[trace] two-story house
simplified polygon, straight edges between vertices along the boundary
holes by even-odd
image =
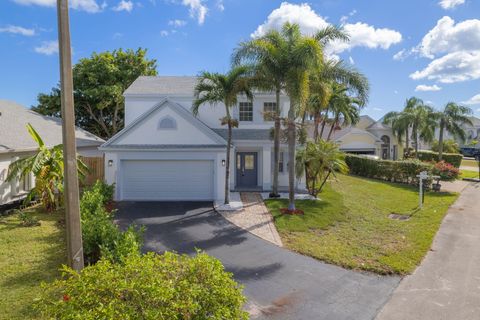
[[[125,102],[125,128],[104,144],[100,149],[105,152],[105,182],[116,185],[115,200],[218,200],[224,198],[224,190],[227,128],[221,125],[220,119],[226,114],[223,104],[202,106],[197,117],[193,116],[191,110],[197,77],[159,76],[161,77],[140,77],[124,92]],[[239,103],[233,110],[233,117],[239,120],[239,127],[233,130],[230,178],[232,190],[271,190],[273,171],[273,143],[270,137],[273,124],[268,113],[275,109],[275,94],[257,93],[253,101],[239,98]],[[282,143],[280,152],[279,179],[280,187],[286,189],[288,185],[287,162],[287,147]],[[288,97],[282,95],[280,102],[283,116],[288,112],[289,104]],[[302,187],[300,180],[297,186]]]

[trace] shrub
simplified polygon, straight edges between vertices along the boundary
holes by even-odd
[[[388,181],[407,184],[418,185],[418,179],[416,176],[423,171],[432,172],[432,165],[416,160],[393,161],[391,160],[377,160],[361,156],[351,155],[347,155],[345,160],[350,169],[350,173],[361,176]],[[427,181],[427,185],[431,183],[431,181]]]
[[[242,307],[246,300],[242,293],[242,288],[233,279],[231,273],[226,272],[220,261],[202,252],[193,257],[167,252],[162,255],[151,253],[141,256],[130,256],[124,260],[124,264],[116,264],[107,259],[103,259],[96,264],[85,268],[79,274],[70,268],[64,267],[64,278],[47,285],[43,284],[45,290],[34,305],[46,318],[65,319],[216,319],[248,319],[247,313],[243,311]]]
[[[459,168],[461,164],[463,157],[461,154],[453,153],[443,153],[443,160],[448,163],[452,164],[454,167]],[[438,153],[430,151],[424,150],[422,150],[418,152],[418,159],[425,162],[438,162]]]
[[[445,181],[454,180],[458,178],[459,174],[459,169],[448,163],[444,161],[439,162],[434,164],[433,173],[435,175],[440,176],[440,179]]]
[[[26,212],[22,211],[20,211],[18,215],[18,219],[19,219],[21,224],[23,227],[27,227],[40,226],[41,224],[38,219],[38,218]]]
[[[443,152],[446,153],[454,153],[458,154],[460,150],[459,147],[458,143],[454,140],[450,139],[448,140],[444,140],[443,143]],[[432,144],[432,151],[437,152],[439,152],[439,142],[438,140],[434,140],[434,141]]]
[[[102,256],[116,262],[120,262],[127,256],[131,254],[139,255],[141,250],[143,229],[131,225],[126,231],[122,232],[113,220],[113,216],[114,212],[108,212],[104,206],[112,200],[113,194],[113,187],[98,181],[95,185],[85,191],[82,196],[80,204],[84,257],[86,263],[91,264],[96,263]]]

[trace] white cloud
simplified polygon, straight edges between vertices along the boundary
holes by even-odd
[[[422,70],[410,74],[410,78],[415,80],[424,79],[435,80],[444,83],[452,83],[470,80],[480,79],[480,50],[478,51],[470,52],[462,51],[450,53],[444,56],[434,60],[426,67]]]
[[[381,111],[384,109],[377,107],[373,107],[372,109],[375,111]]]
[[[198,24],[201,25],[204,23],[206,15],[208,11],[208,7],[204,5],[203,0],[182,0],[182,4],[185,6],[189,7],[190,16],[197,19]]]
[[[10,25],[7,26],[2,28],[0,28],[0,33],[4,33],[19,34],[25,36],[34,36],[35,34],[35,30],[18,26]]]
[[[474,105],[480,105],[480,94],[478,94],[474,96],[469,99],[469,100],[462,102],[463,104]],[[480,109],[478,110],[476,111],[480,111]]]
[[[160,30],[160,35],[163,37],[165,37],[169,35],[169,31],[167,30],[162,30],[161,32]]]
[[[58,42],[56,41],[45,41],[47,42],[43,42],[42,45],[39,46],[34,48],[35,52],[46,55],[50,55],[57,54],[59,51]]]
[[[455,24],[455,21],[451,18],[446,16],[437,21],[436,26],[427,33],[418,47],[420,54],[429,58],[434,58],[437,54],[449,53],[457,51],[472,50],[480,50],[480,20],[476,19],[466,20]]]
[[[168,23],[168,25],[176,27],[182,27],[186,25],[187,23],[187,22],[183,20],[176,19],[174,20],[170,20]]]
[[[113,7],[112,10],[119,12],[120,11],[124,11],[131,12],[133,9],[134,5],[132,1],[128,1],[122,0],[118,3],[118,5]]]
[[[457,6],[465,3],[465,0],[441,0],[438,4],[444,9],[452,9]]]
[[[317,31],[330,25],[326,19],[316,13],[307,3],[301,4],[291,4],[287,2],[283,2],[280,7],[272,11],[265,22],[258,27],[250,36],[257,37],[264,35],[268,30],[275,29],[280,29],[285,22],[297,23],[300,27],[303,34],[312,35]],[[337,54],[356,47],[378,48],[387,49],[392,45],[398,43],[402,40],[402,35],[397,31],[385,28],[376,28],[360,21],[356,23],[347,23],[343,25],[344,29],[350,36],[350,42],[334,42],[327,50],[327,54],[333,56]],[[351,15],[356,13],[352,10]]]
[[[104,7],[99,5],[96,0],[70,0],[70,7],[77,10],[80,10],[92,13],[100,12]],[[27,5],[35,5],[52,7],[56,7],[56,0],[12,0],[18,4]]]
[[[420,92],[433,91],[440,91],[442,88],[437,85],[430,85],[432,86],[426,85],[418,85],[415,89],[416,92],[422,91]]]
[[[414,49],[406,50],[408,49],[403,49],[399,51],[394,55],[393,54],[393,59],[397,61],[402,61],[404,60],[410,56],[415,52]]]
[[[350,64],[354,65],[355,63],[354,58],[353,60],[352,56],[349,56],[349,60]]]
[[[223,0],[217,0],[216,5],[216,6],[218,10],[223,12],[225,10],[225,6],[224,5]]]

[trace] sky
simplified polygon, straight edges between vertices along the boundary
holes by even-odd
[[[157,61],[159,75],[195,75],[202,70],[224,72],[229,69],[232,50],[241,42],[260,36],[270,29],[279,27],[286,21],[299,24],[304,34],[310,34],[330,24],[342,26],[350,35],[350,43],[331,43],[325,50],[329,59],[341,59],[351,64],[368,77],[371,87],[370,100],[362,112],[378,119],[391,110],[401,110],[407,98],[415,95],[439,110],[450,100],[467,105],[480,117],[480,0],[325,0],[311,1],[237,0],[70,0],[70,12],[73,62],[97,52],[122,48],[136,49],[140,47],[148,49],[148,57]],[[49,92],[59,81],[59,63],[57,37],[56,0],[0,0],[0,99],[12,100],[29,107],[36,104],[37,94]]]

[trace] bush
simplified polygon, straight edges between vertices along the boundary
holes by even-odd
[[[443,143],[443,152],[446,153],[454,153],[458,154],[460,150],[457,142],[451,139],[447,140],[444,140]],[[438,140],[434,140],[434,141],[432,144],[432,151],[437,152],[439,152],[439,142]]]
[[[18,215],[18,219],[19,219],[21,224],[23,227],[27,227],[40,226],[41,224],[38,219],[38,218],[26,212],[22,211],[20,211]]]
[[[116,264],[104,258],[95,265],[86,267],[80,274],[64,266],[64,278],[47,285],[43,284],[45,290],[35,304],[36,309],[40,311],[44,317],[55,319],[197,319],[248,319],[247,313],[243,311],[242,307],[246,300],[242,293],[242,288],[232,279],[232,274],[225,271],[220,261],[202,252],[193,257],[166,252],[163,256],[151,252],[143,256],[130,256],[124,260],[124,264]]]
[[[141,250],[143,229],[131,226],[123,233],[113,221],[113,216],[114,212],[108,212],[104,206],[112,200],[113,194],[113,187],[105,184],[101,182],[97,182],[94,186],[84,192],[80,204],[84,257],[86,264],[95,264],[102,256],[116,262],[120,262],[127,256],[131,254],[139,255]]]
[[[443,153],[443,160],[448,163],[452,164],[454,167],[459,168],[461,164],[463,157],[461,154],[453,153]],[[430,151],[424,150],[422,150],[418,152],[418,159],[425,162],[438,162],[438,153]]]
[[[347,154],[345,161],[349,167],[350,173],[361,176],[371,178],[394,182],[414,185],[418,185],[418,179],[416,176],[423,171],[432,172],[432,165],[416,160],[393,161],[391,160],[377,160],[361,156],[351,155]],[[431,181],[427,181],[427,185],[431,183]]]
[[[441,180],[448,181],[457,179],[459,175],[459,169],[448,163],[444,161],[440,161],[442,162],[435,163],[434,166],[433,170],[433,174],[439,176]]]

